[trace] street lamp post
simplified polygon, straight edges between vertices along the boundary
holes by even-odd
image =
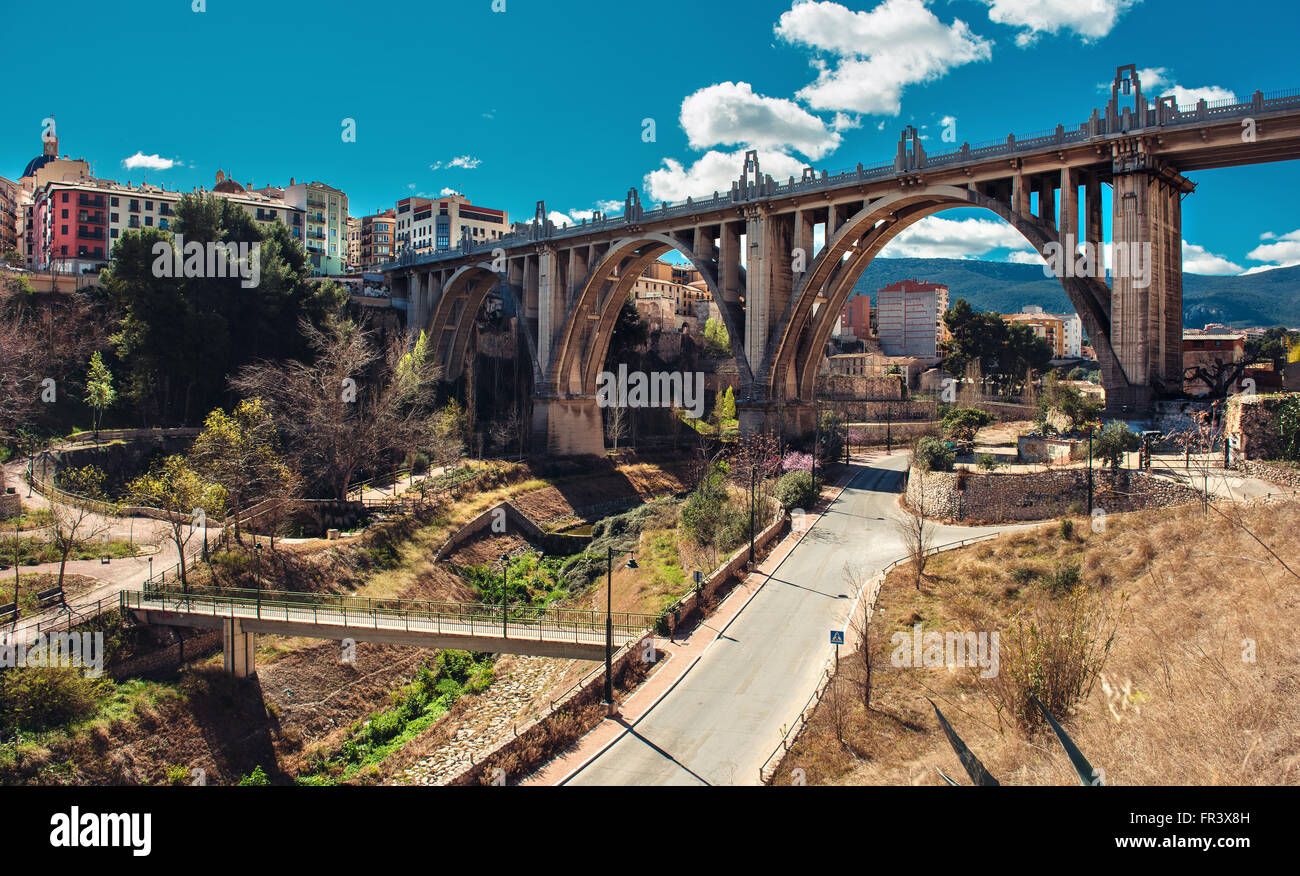
[[[1093,507],[1093,447],[1094,427],[1090,426],[1088,432],[1088,480],[1087,484],[1088,492],[1088,501],[1087,505],[1089,517],[1092,515]]]
[[[607,600],[606,639],[604,697],[603,705],[612,713],[614,702],[612,668],[613,641],[612,604],[612,589],[613,547],[611,543],[608,547],[607,566]],[[625,566],[629,569],[638,569],[634,555]]]
[[[501,601],[503,638],[508,639],[508,569],[509,553],[503,553],[501,558],[503,574],[502,599]]]
[[[262,549],[260,543],[255,542],[254,546],[255,558],[255,574],[256,588],[257,610],[257,616],[260,620],[261,604],[260,560]]]
[[[756,477],[756,466],[751,466],[750,503],[750,527],[749,564],[752,569],[754,563],[755,543],[754,534],[756,522],[755,521],[755,499]]]

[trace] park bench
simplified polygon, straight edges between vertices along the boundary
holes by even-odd
[[[61,586],[57,585],[42,591],[38,591],[36,595],[39,609],[45,609],[64,602],[64,593]]]
[[[9,603],[4,605],[0,605],[0,624],[8,623],[17,619],[19,611],[16,603]]]

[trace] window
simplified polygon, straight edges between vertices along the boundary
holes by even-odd
[[[110,202],[111,206],[119,206],[119,201],[118,197],[114,196],[115,197],[111,197]]]
[[[113,228],[110,232],[110,237],[116,239],[119,235],[119,229]]]
[[[110,216],[110,221],[113,223],[119,223],[119,214],[113,212]]]
[[[68,230],[68,226],[66,225],[62,225],[61,228],[61,234],[65,235],[69,233]]]
[[[149,227],[153,226],[153,216],[145,216],[145,225]]]
[[[153,210],[153,202],[149,200],[145,200],[145,208],[148,212]]]
[[[159,220],[159,227],[164,230],[167,230],[169,226],[169,220],[165,218]]]
[[[68,194],[69,193],[64,192],[63,194],[62,192],[61,200],[63,203],[67,203],[69,199]]]
[[[66,208],[61,211],[61,218],[65,219],[69,218],[69,212]]]

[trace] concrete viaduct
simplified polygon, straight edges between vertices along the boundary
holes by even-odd
[[[491,291],[512,299],[523,324],[534,376],[533,430],[551,454],[600,454],[605,448],[595,391],[619,310],[636,279],[653,260],[676,249],[700,271],[726,323],[741,378],[737,396],[743,430],[811,431],[814,382],[836,319],[860,275],[875,256],[904,229],[926,217],[954,207],[984,207],[1012,225],[1045,259],[1066,252],[1058,275],[1098,355],[1110,411],[1140,412],[1183,388],[1181,200],[1195,189],[1185,172],[1300,158],[1300,93],[1254,94],[1248,102],[1199,103],[1184,110],[1170,97],[1144,97],[1135,66],[1117,68],[1109,102],[1081,124],[928,155],[914,128],[905,128],[892,163],[833,174],[806,168],[801,178],[779,183],[760,171],[757,153],[750,153],[730,192],[644,210],[635,189],[627,194],[623,214],[559,228],[547,220],[543,202],[526,230],[481,245],[463,239],[456,250],[407,255],[383,267],[395,300],[406,299],[411,333],[426,330],[448,382],[461,377],[479,309]],[[1103,183],[1112,186],[1111,237],[1112,250],[1139,256],[1130,266],[1112,265],[1108,279],[1103,253]],[[1091,265],[1074,261],[1077,248],[1088,243],[1098,255]]]

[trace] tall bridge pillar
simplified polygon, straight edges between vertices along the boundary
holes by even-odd
[[[1147,152],[1141,140],[1116,145],[1113,166],[1113,209],[1111,267],[1111,342],[1128,385],[1128,398],[1107,398],[1109,408],[1148,409],[1157,394],[1182,392],[1182,322],[1181,197],[1195,188],[1194,184]]]
[[[236,678],[244,678],[256,674],[255,663],[255,635],[243,631],[242,622],[236,618],[223,619],[223,652],[225,669]]]

